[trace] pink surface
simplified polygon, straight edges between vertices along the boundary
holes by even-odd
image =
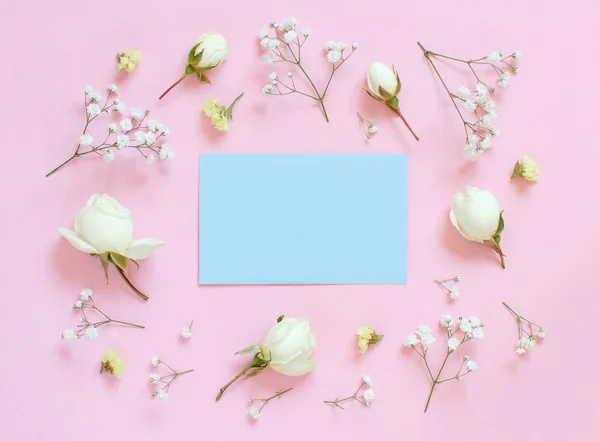
[[[496,441],[516,434],[527,440],[598,439],[600,381],[596,372],[597,265],[600,254],[596,119],[598,2],[500,1],[379,2],[346,4],[308,0],[291,8],[274,1],[215,3],[169,1],[126,2],[13,2],[5,5],[1,30],[4,140],[2,183],[3,278],[0,327],[3,336],[0,410],[3,440],[19,440],[190,439],[338,439],[421,440],[475,438]],[[323,152],[334,153],[407,152],[410,156],[408,286],[320,286],[198,287],[197,282],[197,155],[201,152]],[[459,121],[415,41],[440,52],[465,57],[480,56],[492,50],[522,50],[521,72],[507,91],[498,95],[501,139],[477,164],[468,163],[461,152],[463,137]],[[148,165],[132,152],[107,165],[99,159],[78,161],[47,180],[44,174],[72,153],[82,126],[82,90],[87,83],[99,89],[113,82],[119,83],[125,103],[150,108],[153,116],[171,128],[170,146],[178,153],[174,162]],[[71,227],[74,214],[93,192],[107,192],[133,211],[137,237],[154,237],[168,241],[132,277],[152,298],[144,305],[116,277],[106,286],[97,262],[75,250],[55,231],[60,226]],[[305,47],[310,70],[322,84],[327,67],[320,47],[328,39],[360,42],[359,50],[334,80],[327,103],[332,122],[326,125],[317,107],[303,97],[264,97],[260,91],[272,68],[262,64],[255,32],[272,21],[292,15],[315,32]],[[435,393],[429,413],[422,412],[428,391],[426,372],[414,353],[401,350],[402,339],[419,323],[435,325],[440,314],[478,315],[485,323],[486,338],[468,351],[481,369],[461,383],[444,384]],[[319,342],[314,357],[321,364],[313,374],[294,379],[268,373],[231,388],[218,405],[213,401],[218,388],[241,368],[247,359],[232,357],[235,351],[259,340],[279,314],[308,317]],[[493,191],[505,212],[506,228],[502,238],[508,267],[502,272],[494,252],[464,241],[447,220],[449,198],[468,183]],[[233,55],[212,77],[212,87],[190,79],[159,103],[156,97],[181,74],[189,46],[200,33],[214,29],[227,35]],[[147,330],[101,328],[99,339],[68,344],[59,339],[62,330],[75,325],[79,315],[70,307],[82,287],[93,287],[99,305],[125,319],[147,325]],[[399,104],[422,141],[416,144],[400,121],[363,93],[365,67],[373,60],[396,64],[404,85]],[[197,369],[174,384],[168,404],[149,399],[150,357],[157,354],[180,369]],[[505,301],[547,329],[547,340],[522,358],[513,353],[517,327],[500,302]],[[214,133],[200,109],[210,95],[227,103],[243,90],[246,94],[237,106],[230,133]],[[369,409],[354,403],[345,412],[326,407],[321,401],[353,391],[362,373],[372,374],[377,399]],[[515,160],[525,153],[539,161],[542,172],[538,185],[507,181]],[[128,364],[121,382],[98,373],[98,360],[108,346],[117,350]],[[387,336],[381,345],[361,357],[356,354],[354,331],[368,323]],[[256,424],[247,417],[247,401],[293,385],[294,391],[269,406]],[[115,74],[115,53],[130,48],[142,50],[143,60],[133,75]],[[461,275],[461,298],[453,305],[431,279]],[[364,142],[355,113],[357,109],[381,128],[371,143]],[[194,338],[183,343],[177,333],[194,318]],[[463,80],[459,74],[450,81],[457,88]]]

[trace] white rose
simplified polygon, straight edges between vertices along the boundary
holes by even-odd
[[[222,62],[228,58],[229,54],[229,49],[226,40],[223,35],[213,32],[208,32],[199,37],[194,44],[195,50],[194,48],[193,57],[190,57],[190,64],[197,70],[206,71],[211,70],[219,66]]]
[[[142,239],[132,240],[133,232],[133,224],[130,211],[121,205],[114,199],[105,194],[97,194],[90,197],[86,206],[77,213],[75,220],[75,231],[65,228],[59,228],[59,233],[64,237],[77,249],[89,254],[100,254],[111,252],[136,260],[148,258],[156,248],[165,244],[165,242],[152,239]]]
[[[385,65],[379,62],[373,62],[369,67],[367,73],[367,79],[368,87],[372,94],[382,100],[387,100],[397,95],[400,91],[401,85],[398,74],[394,70],[390,69]]]
[[[504,255],[500,247],[500,235],[504,228],[504,222],[501,209],[493,194],[488,191],[482,190],[475,187],[467,186],[465,192],[455,194],[451,203],[450,219],[455,228],[468,240],[485,244],[498,253],[501,259],[501,263],[503,268],[505,267],[504,260]]]
[[[290,376],[297,376],[305,374],[315,369],[316,361],[308,360],[316,346],[316,340],[310,330],[308,319],[285,318],[274,326],[267,334],[259,345],[260,351],[263,359],[269,362],[268,365],[274,370],[279,373]]]

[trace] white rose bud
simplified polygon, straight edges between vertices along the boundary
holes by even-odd
[[[187,76],[195,73],[200,82],[210,84],[210,81],[204,73],[217,68],[220,64],[228,58],[229,54],[229,49],[227,41],[223,35],[215,32],[209,32],[200,36],[195,42],[188,55],[188,64],[183,75],[158,98],[161,99]]]
[[[392,65],[392,69],[379,62],[373,62],[369,67],[367,71],[367,82],[368,88],[367,93],[376,100],[385,102],[387,106],[396,112],[400,117],[416,140],[418,141],[419,139],[404,117],[399,108],[399,102],[397,96],[400,92],[401,88],[401,82],[398,73]]]
[[[504,222],[499,205],[492,193],[468,185],[464,193],[458,193],[454,195],[451,205],[451,209],[449,214],[451,222],[464,238],[471,241],[483,243],[493,249],[500,255],[503,269],[504,267],[504,256],[500,247],[500,236],[504,227]]]

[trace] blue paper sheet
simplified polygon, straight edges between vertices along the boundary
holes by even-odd
[[[406,284],[407,212],[407,156],[398,154],[201,154],[199,160],[199,283],[205,284]]]

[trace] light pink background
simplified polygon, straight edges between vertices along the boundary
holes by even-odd
[[[597,371],[598,264],[600,255],[597,118],[597,18],[600,12],[597,1],[389,1],[343,3],[309,0],[285,7],[276,1],[218,3],[171,1],[128,2],[105,0],[6,3],[0,29],[3,136],[2,269],[0,391],[2,440],[155,440],[174,439],[270,440],[337,439],[420,440],[477,438],[492,441],[518,436],[530,440],[598,438],[600,380]],[[197,283],[197,155],[202,152],[408,153],[410,157],[408,281],[407,286],[317,286],[199,287]],[[462,57],[481,56],[493,50],[522,50],[521,70],[509,89],[498,96],[500,139],[479,163],[469,164],[462,154],[463,136],[458,118],[416,43],[417,39],[433,50]],[[124,103],[151,108],[153,116],[170,127],[175,161],[148,165],[133,152],[121,154],[109,165],[96,158],[79,160],[47,180],[43,175],[73,152],[82,126],[82,89],[87,83],[99,89],[113,82],[120,84]],[[133,211],[137,237],[154,237],[168,241],[132,278],[152,299],[144,305],[116,277],[106,286],[98,262],[71,248],[57,233],[58,226],[71,227],[74,214],[96,192],[107,192]],[[328,39],[360,42],[359,50],[334,80],[327,103],[332,122],[326,125],[318,108],[303,97],[264,97],[260,91],[273,67],[263,65],[255,31],[292,15],[315,32],[305,47],[308,67],[322,85],[327,68],[320,46]],[[422,413],[429,386],[424,367],[414,354],[401,349],[402,340],[420,322],[435,325],[439,315],[478,315],[485,323],[486,338],[467,351],[481,369],[461,383],[446,383],[435,392],[429,413]],[[216,391],[248,361],[232,353],[259,340],[279,314],[308,317],[318,340],[318,370],[296,380],[268,373],[231,388],[220,403],[213,402]],[[493,191],[505,211],[507,268],[503,272],[493,252],[462,240],[446,216],[451,195],[469,183]],[[189,47],[198,35],[211,29],[226,34],[232,57],[211,77],[212,87],[189,78],[160,103],[156,98],[182,72]],[[59,339],[63,329],[76,325],[79,315],[70,308],[82,287],[93,287],[98,304],[118,317],[147,325],[146,331],[103,327],[97,340],[68,344]],[[396,65],[403,81],[400,106],[422,140],[416,144],[400,121],[362,91],[366,66],[374,60]],[[500,302],[505,301],[546,327],[549,338],[522,358],[513,353],[517,327]],[[180,369],[196,368],[195,372],[175,382],[168,404],[150,399],[150,358],[156,353]],[[216,134],[201,111],[204,100],[211,96],[227,104],[243,90],[229,134]],[[353,391],[362,373],[372,374],[377,399],[369,409],[352,403],[344,413],[321,402]],[[526,153],[541,163],[541,180],[536,186],[507,180],[515,160]],[[128,362],[121,382],[97,373],[100,356],[111,346]],[[268,407],[257,424],[247,417],[247,400],[293,386],[296,390]],[[353,332],[368,323],[387,336],[382,344],[362,357],[357,355]],[[133,75],[115,74],[115,53],[131,48],[143,51],[143,60]],[[461,298],[452,305],[431,279],[461,275]],[[365,142],[354,113],[358,110],[381,128],[372,142]],[[454,88],[470,77],[447,65],[443,69]],[[178,330],[194,318],[194,338],[182,343]],[[440,343],[431,352],[442,354]]]

